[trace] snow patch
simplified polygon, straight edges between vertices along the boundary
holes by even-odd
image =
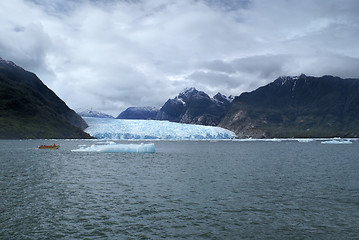
[[[181,98],[177,96],[176,98],[175,96],[175,100],[179,102],[183,105],[185,106],[186,105],[185,101]]]
[[[183,95],[186,96],[194,92],[199,92],[195,89],[197,88],[192,87],[188,88],[188,87],[186,88],[179,93],[179,96]]]

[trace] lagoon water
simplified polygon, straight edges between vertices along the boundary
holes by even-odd
[[[323,144],[319,141],[180,141],[155,141],[156,153],[118,153],[72,152],[80,147],[89,146],[97,142],[87,140],[0,140],[0,239],[359,239],[359,140],[349,144]],[[38,144],[61,144],[60,150],[38,150]]]

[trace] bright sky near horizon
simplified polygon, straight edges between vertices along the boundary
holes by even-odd
[[[351,0],[180,0],[13,0],[0,2],[0,57],[14,62],[18,65],[34,73],[72,108],[89,108],[116,115],[129,106],[154,106],[159,107],[169,98],[173,97],[186,87],[195,87],[212,95],[218,92],[228,95],[238,95],[244,91],[250,91],[274,80],[279,76],[304,74],[316,76],[330,75],[359,78],[359,0]]]

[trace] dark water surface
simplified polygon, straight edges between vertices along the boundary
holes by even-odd
[[[359,140],[349,144],[322,144],[318,141],[304,143],[293,141],[271,142],[190,142],[155,142],[156,150],[155,154],[131,153],[87,153],[70,151],[82,145],[90,146],[94,142],[83,140],[24,140],[1,141],[0,148],[0,239],[359,239]],[[61,144],[60,150],[37,150],[38,144]]]

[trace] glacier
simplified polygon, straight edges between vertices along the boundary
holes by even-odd
[[[166,121],[150,120],[137,120],[117,119],[105,118],[83,117],[89,126],[85,131],[94,137],[100,139],[127,140],[198,140],[231,139],[236,136],[234,132],[218,127],[206,126],[200,125],[184,124]]]

